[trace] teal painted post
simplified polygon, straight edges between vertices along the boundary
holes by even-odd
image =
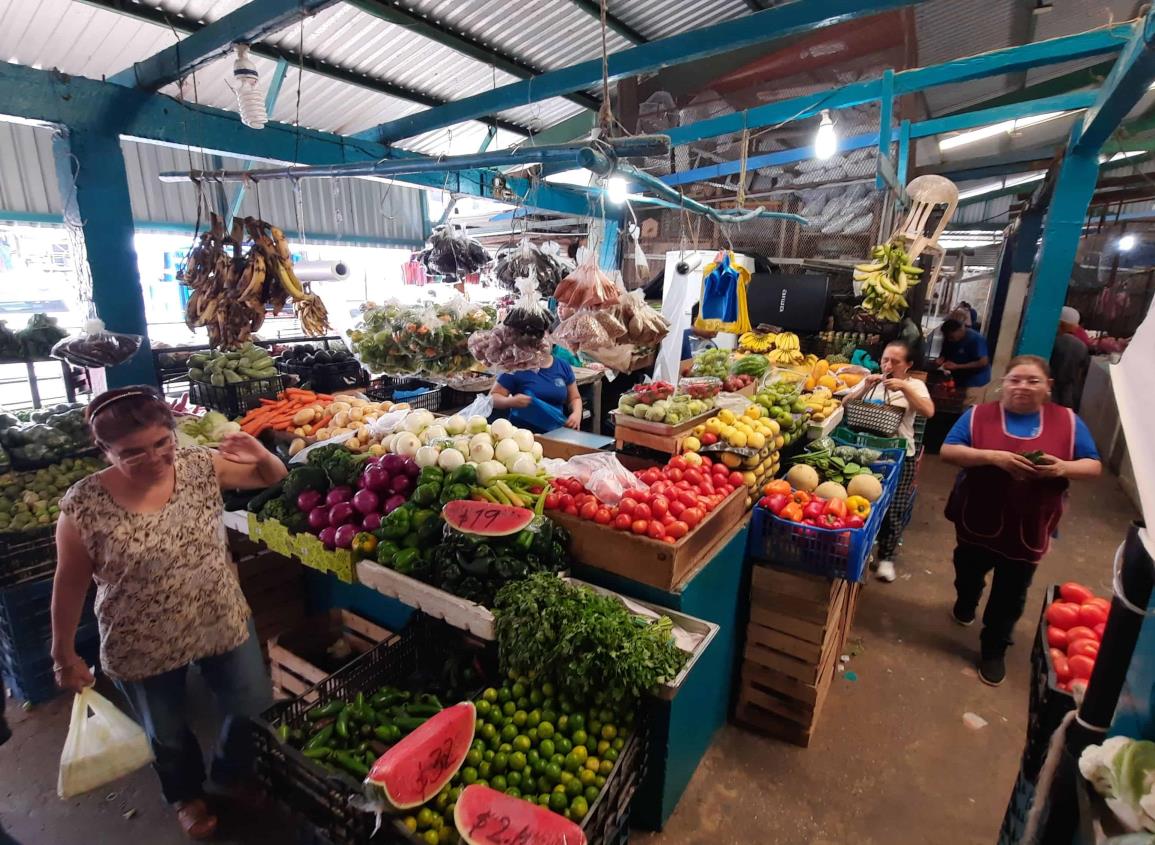
[[[1043,231],[1043,238],[1016,351],[1020,354],[1033,354],[1049,359],[1057,329],[1060,311],[1064,305],[1070,277],[1076,258],[1086,214],[1099,174],[1098,155],[1073,152],[1074,142],[1073,137],[1058,175]]]
[[[897,165],[897,180],[904,189],[908,181],[910,157],[911,131],[911,121],[905,119],[900,123]]]
[[[882,82],[882,89],[880,99],[880,124],[878,148],[879,160],[885,159],[889,161],[891,153],[892,124],[894,101],[894,71],[890,67],[883,71]],[[888,186],[882,172],[880,163],[880,168],[876,174],[876,190],[883,190]],[[905,183],[900,182],[900,187],[904,187]]]
[[[109,388],[139,383],[155,384],[157,379],[149,344],[144,300],[134,245],[134,227],[128,180],[119,138],[115,131],[97,127],[83,128],[72,127],[58,132],[53,142],[57,173],[66,221],[75,221],[81,227],[91,273],[93,298],[98,314],[109,330],[141,335],[144,339],[138,352],[127,363],[105,370]]]
[[[615,217],[607,216],[603,220],[602,238],[599,248],[599,265],[604,271],[621,270],[620,252],[618,248],[621,229],[621,215]]]

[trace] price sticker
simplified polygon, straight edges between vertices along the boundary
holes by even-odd
[[[468,500],[458,500],[447,503],[442,510],[442,516],[451,527],[463,533],[490,536],[504,536],[516,533],[525,528],[533,516],[533,512],[527,509],[504,505]]]

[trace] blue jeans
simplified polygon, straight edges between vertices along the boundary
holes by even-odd
[[[165,799],[172,804],[202,797],[205,777],[203,754],[186,718],[186,666],[139,681],[118,681],[117,685],[128,700],[138,721],[148,735],[155,757],[154,767],[160,779]],[[262,657],[251,617],[248,622],[249,636],[239,647],[222,654],[195,661],[216,699],[224,719],[211,767],[212,780],[223,786],[235,785],[249,774],[252,764],[252,749],[249,720],[272,705],[271,685]]]

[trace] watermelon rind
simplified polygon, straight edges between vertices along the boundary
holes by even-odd
[[[433,716],[393,746],[374,763],[365,781],[380,788],[389,804],[400,811],[419,807],[434,797],[448,783],[461,767],[473,743],[476,721],[476,710],[472,702],[465,701],[451,706]]]
[[[449,526],[464,533],[481,536],[505,536],[516,533],[528,527],[536,516],[532,510],[513,506],[489,503],[481,503],[469,500],[456,500],[447,503],[442,509],[441,516]],[[485,518],[478,518],[479,512]]]
[[[568,819],[548,809],[522,799],[513,797],[487,786],[475,784],[466,787],[459,797],[454,808],[454,823],[463,841],[469,845],[489,845],[497,841],[518,841],[519,834],[528,827],[534,835],[530,840],[536,845],[586,845],[587,840],[580,826]]]

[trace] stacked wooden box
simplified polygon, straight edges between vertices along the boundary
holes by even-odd
[[[242,591],[252,611],[259,641],[264,652],[269,640],[300,623],[306,612],[304,573],[296,561],[273,552],[238,532],[229,531],[229,546],[237,571]]]
[[[279,699],[297,697],[322,681],[334,671],[331,666],[328,671],[311,662],[312,656],[328,652],[331,659],[344,665],[393,636],[392,632],[347,610],[331,609],[328,613],[303,619],[297,626],[274,637],[268,643],[268,652],[274,696]],[[305,697],[311,701],[316,693],[311,693]]]
[[[742,665],[736,720],[745,727],[807,747],[831,685],[855,612],[862,585],[754,564],[751,577],[750,614]]]

